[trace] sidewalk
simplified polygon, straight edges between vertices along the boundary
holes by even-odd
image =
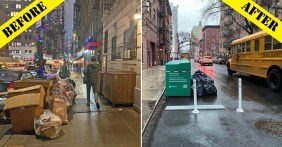
[[[101,147],[108,146],[140,146],[141,142],[140,131],[140,115],[134,111],[132,107],[112,107],[105,99],[100,97],[101,108],[98,111],[96,108],[95,103],[92,103],[89,108],[86,104],[86,86],[82,82],[81,78],[80,73],[72,72],[72,78],[76,83],[76,89],[78,96],[76,100],[76,104],[69,113],[69,124],[62,126],[61,136],[53,140],[44,140],[35,136],[34,133],[12,133],[11,125],[0,125],[0,146],[31,146],[70,147],[68,146],[77,147],[82,147],[97,146]],[[94,102],[93,95],[91,93],[92,102]],[[4,130],[6,133],[2,133]]]
[[[156,101],[160,98],[165,87],[165,66],[157,66],[148,69],[144,69],[142,72],[142,128],[143,128],[151,114],[154,108]]]

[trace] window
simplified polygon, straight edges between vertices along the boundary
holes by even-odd
[[[255,51],[259,51],[259,39],[256,39],[255,42]]]
[[[274,38],[273,39],[273,48],[274,50],[281,49],[282,47],[281,48],[281,43],[277,40]]]
[[[11,12],[11,16],[15,16],[18,12]]]
[[[21,9],[21,4],[16,4],[16,9]]]
[[[265,36],[264,40],[265,38],[265,50],[271,50],[272,38],[269,34],[268,36]]]
[[[29,50],[29,53],[32,53],[32,50]]]
[[[21,35],[19,35],[15,38],[17,39],[21,39]]]
[[[137,43],[136,36],[136,24],[132,21],[130,22],[130,26],[126,31],[125,29],[124,36],[124,53],[125,53],[124,57],[130,60],[132,60],[136,59],[136,48],[137,46],[136,41]]]
[[[8,4],[4,4],[4,5],[5,8],[9,8],[9,5]]]
[[[237,53],[241,53],[242,51],[241,44],[237,44]]]
[[[108,29],[105,33],[104,40],[104,53],[107,53],[108,45]]]
[[[25,39],[28,39],[28,35],[25,35]]]
[[[250,41],[247,41],[246,44],[246,52],[250,52]]]
[[[28,53],[28,50],[25,50],[25,53]]]
[[[117,37],[113,37],[112,40],[112,61],[113,61],[118,58],[121,58],[120,55],[118,55],[116,48],[117,50],[116,45],[116,43]]]
[[[16,53],[19,53],[19,50],[16,50]]]
[[[244,53],[246,52],[246,43],[244,42],[245,43],[241,43],[241,50],[242,48],[241,52]]]

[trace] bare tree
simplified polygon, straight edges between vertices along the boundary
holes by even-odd
[[[191,45],[191,34],[187,32],[182,32],[178,33],[178,53],[179,55],[179,51],[182,50],[183,50],[183,48],[189,45]]]
[[[258,27],[250,21],[236,12],[236,11],[224,3],[220,0],[209,0],[208,2],[203,0],[197,0],[203,3],[206,2],[207,2],[205,6],[202,10],[202,18],[204,18],[206,20],[216,17],[219,17],[220,13],[224,12],[226,18],[228,17],[232,19],[232,22],[236,24],[238,26],[244,31],[249,34],[253,34],[256,29],[258,29]],[[276,14],[280,8],[279,9],[278,5],[273,6],[274,1],[264,0],[255,0],[260,6],[266,8],[271,13],[274,9]],[[281,0],[275,0],[276,4],[277,3]]]

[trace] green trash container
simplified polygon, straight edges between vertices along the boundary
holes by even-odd
[[[189,60],[175,60],[168,62],[166,65],[166,96],[191,96],[191,64]]]

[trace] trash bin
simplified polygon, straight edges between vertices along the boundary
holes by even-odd
[[[191,96],[191,64],[189,60],[175,60],[168,62],[166,65],[166,96]]]

